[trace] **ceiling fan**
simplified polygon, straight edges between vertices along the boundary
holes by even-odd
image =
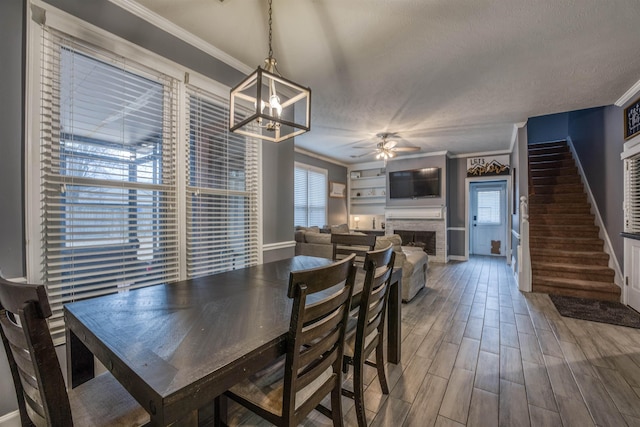
[[[375,154],[377,159],[387,160],[396,156],[396,153],[403,152],[413,152],[418,151],[422,148],[415,146],[407,146],[399,147],[397,146],[398,142],[394,140],[390,140],[389,138],[398,138],[398,133],[393,133],[383,132],[376,135],[380,140],[373,151],[359,155],[351,155],[352,158],[357,158],[369,155]],[[371,147],[353,147],[360,149],[371,149]]]

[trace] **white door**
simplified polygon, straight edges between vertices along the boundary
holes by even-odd
[[[506,182],[502,181],[498,182],[492,182],[470,183],[470,216],[469,220],[470,228],[470,253],[477,255],[486,255],[505,256],[506,250],[506,226],[507,220],[506,205]]]

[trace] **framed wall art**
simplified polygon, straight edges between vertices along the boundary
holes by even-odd
[[[336,198],[345,198],[346,188],[346,184],[331,181],[329,184],[329,197]]]
[[[640,97],[624,109],[624,135],[625,141],[632,138],[640,133]]]

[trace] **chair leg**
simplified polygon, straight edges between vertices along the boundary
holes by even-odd
[[[354,364],[354,378],[353,382],[354,392],[354,401],[355,405],[358,424],[359,427],[367,427],[366,415],[364,405],[364,396],[363,375],[364,365],[361,360],[360,362]]]
[[[380,342],[376,348],[375,352],[376,356],[376,367],[381,388],[383,394],[389,394],[389,390],[385,372],[384,357],[384,347],[381,339]]]
[[[331,393],[331,414],[333,422],[333,427],[343,427],[343,417],[341,395],[341,385],[339,384],[335,386]]]

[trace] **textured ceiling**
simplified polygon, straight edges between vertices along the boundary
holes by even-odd
[[[273,47],[280,71],[285,77],[312,88],[312,131],[295,139],[296,146],[348,163],[356,161],[350,156],[367,152],[353,145],[374,144],[378,132],[397,132],[402,138],[399,145],[419,145],[423,152],[448,151],[453,154],[509,150],[515,125],[535,116],[612,104],[640,79],[640,0],[273,0]],[[267,0],[136,0],[139,4],[209,43],[253,69],[262,63],[268,52]],[[373,160],[365,155],[357,161]]]

